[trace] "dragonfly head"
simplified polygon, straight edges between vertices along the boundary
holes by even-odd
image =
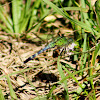
[[[69,38],[68,41],[69,43],[73,43],[75,41],[71,38]]]

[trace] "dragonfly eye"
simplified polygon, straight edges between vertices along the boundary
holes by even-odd
[[[72,43],[74,41],[72,40],[74,39],[70,38],[68,39],[69,43]]]

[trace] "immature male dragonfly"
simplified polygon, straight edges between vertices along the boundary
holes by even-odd
[[[53,48],[56,46],[60,47],[67,46],[73,43],[73,39],[71,38],[70,38],[63,36],[59,36],[55,39],[54,40],[54,41],[49,43],[45,48],[39,51],[24,61],[24,63],[26,63],[31,60],[33,60],[36,56],[45,51],[48,49]]]

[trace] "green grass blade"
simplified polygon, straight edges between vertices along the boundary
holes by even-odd
[[[29,25],[28,29],[32,27],[33,22],[35,22],[37,20],[36,15],[38,11],[39,6],[41,2],[41,0],[36,0],[34,4],[31,9],[31,15]]]
[[[5,100],[4,97],[4,96],[1,89],[0,90],[0,100]]]
[[[58,13],[62,15],[64,17],[68,19],[72,22],[87,30],[93,33],[94,35],[94,32],[97,34],[96,30],[93,29],[85,23],[78,21],[74,19],[73,19],[66,14],[60,9],[58,7],[48,0],[42,0],[49,5],[51,7]]]
[[[23,5],[23,8],[21,12],[21,15],[19,21],[20,25],[19,32],[22,33],[23,31],[27,31],[27,27],[29,26],[29,22],[31,14],[31,9],[32,11],[31,4],[31,0],[27,0],[25,4],[25,8]],[[33,20],[33,22],[34,22],[34,21]]]
[[[27,16],[22,18],[24,19],[22,20],[20,25],[19,32],[22,33],[24,31],[26,31],[26,27],[27,27],[30,16],[30,15]]]
[[[9,30],[10,33],[13,33],[12,22],[12,21],[5,11],[0,4],[0,19],[4,22],[2,23],[6,23],[5,24]],[[5,30],[5,29],[4,28],[4,30]]]
[[[96,11],[95,9],[96,13],[97,18],[96,19],[98,23],[99,28],[100,26],[100,0],[96,0],[98,1],[95,3],[95,7]],[[99,30],[99,32],[100,32],[100,31]]]
[[[63,66],[62,67],[69,75],[67,76],[74,78],[72,79],[76,81],[75,82],[80,86],[80,88],[77,92],[77,93],[81,93],[83,90],[83,88],[85,88],[82,83],[81,85],[78,80],[73,76],[75,75],[71,75],[73,74],[69,71]],[[84,92],[88,95],[87,91]]]
[[[31,0],[27,0],[26,2],[25,9],[25,13],[28,13],[29,10],[31,5]]]
[[[54,85],[51,89],[47,95],[47,98],[51,97],[51,95],[53,92],[53,90],[57,87]]]
[[[95,52],[94,50],[93,53],[91,62],[91,66],[95,66],[95,61],[97,56],[100,49],[100,44],[99,42],[96,46]],[[91,88],[94,89],[93,79],[91,79],[90,82]],[[96,98],[95,93],[96,95],[95,90],[93,90],[93,96],[94,100],[96,100]],[[90,71],[90,78],[93,74],[93,68],[91,68]]]
[[[65,76],[61,65],[59,59],[60,61],[60,56],[58,57],[57,66],[58,70],[60,75],[62,79],[66,77]],[[63,80],[65,91],[66,89],[66,100],[69,100],[69,96],[67,86],[67,80],[65,80],[64,82]]]
[[[89,26],[87,27],[91,27],[91,26],[88,20],[86,19],[89,19],[88,14],[86,12],[82,12],[82,15],[83,13],[85,23]],[[83,0],[81,0],[82,8],[86,8],[85,1]]]
[[[21,9],[22,4],[22,0],[18,1],[20,0],[13,0],[12,3],[12,9],[13,21],[14,31],[15,33],[19,33],[19,25],[20,25],[19,21]]]
[[[81,58],[81,65],[80,69],[81,69],[85,68],[86,64],[87,57],[87,53],[86,53],[82,55]],[[87,50],[87,34],[84,34],[84,40],[83,47],[83,51],[81,52],[86,52]]]
[[[72,11],[70,10],[74,11],[76,10],[77,11],[88,12],[88,9],[79,7],[65,7],[61,8],[58,9],[62,9],[63,11],[63,9],[67,11]]]
[[[0,24],[0,28],[1,28],[7,32],[7,33],[11,33],[12,36],[12,32],[8,29],[6,28],[8,27],[3,26],[5,25]]]
[[[100,49],[100,42],[99,45],[98,43],[94,52],[93,52],[91,64],[92,65],[94,66],[96,62],[95,61],[97,56],[100,55],[99,53],[98,55],[98,53]]]
[[[7,81],[10,91],[10,95],[12,99],[13,100],[17,100],[17,97],[13,89],[10,79],[9,75],[6,75]]]
[[[75,75],[82,72],[92,68],[94,68],[94,66],[86,68],[85,68],[81,70],[75,72],[70,75]],[[64,83],[62,82],[69,78],[71,77],[69,76],[66,77],[59,82]]]
[[[21,73],[23,73],[32,69],[40,67],[41,66],[37,66],[35,67],[29,68],[18,71],[11,73],[8,75],[10,76]],[[0,77],[0,79],[5,78],[7,76],[5,75],[4,75]],[[16,66],[19,67],[21,66]]]

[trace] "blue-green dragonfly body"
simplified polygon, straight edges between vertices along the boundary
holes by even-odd
[[[49,43],[45,48],[39,51],[24,61],[24,63],[26,63],[31,60],[33,60],[36,56],[45,51],[48,49],[53,48],[56,46],[61,47],[66,45],[67,46],[73,42],[73,39],[71,38],[67,38],[63,36],[60,36],[55,39],[54,40],[54,41]]]

